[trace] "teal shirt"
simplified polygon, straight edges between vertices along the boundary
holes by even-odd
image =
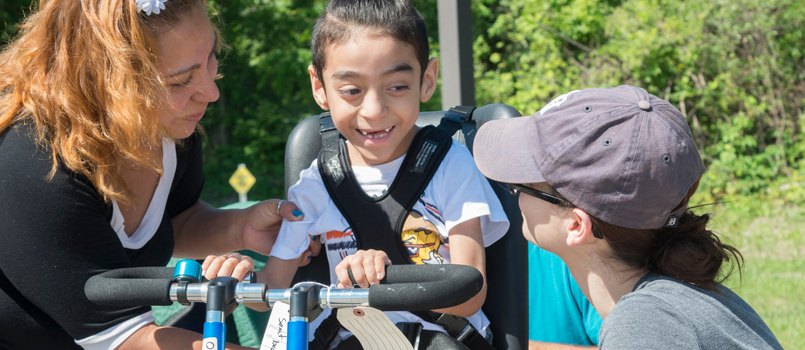
[[[599,339],[599,331],[602,319],[583,294],[564,263],[559,257],[532,244],[529,245],[529,340],[577,345],[588,345],[597,346]]]

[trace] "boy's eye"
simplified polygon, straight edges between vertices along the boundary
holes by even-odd
[[[344,90],[340,90],[339,93],[343,95],[356,95],[360,93],[361,91],[358,89],[348,89]]]
[[[399,86],[394,86],[389,89],[389,90],[394,91],[404,91],[409,89],[410,88],[406,85],[401,85]]]

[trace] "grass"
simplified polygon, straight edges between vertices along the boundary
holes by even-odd
[[[723,239],[740,250],[745,259],[742,279],[736,273],[725,284],[748,302],[764,320],[777,337],[783,347],[787,349],[801,349],[805,343],[805,229],[802,224],[805,223],[805,207],[787,206],[778,206],[765,210],[760,216],[751,214],[727,204],[715,210],[713,228],[722,234]]]

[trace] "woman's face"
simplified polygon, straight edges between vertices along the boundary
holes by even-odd
[[[557,205],[521,192],[519,195],[519,204],[523,219],[523,225],[522,230],[525,237],[528,241],[546,250],[553,252],[565,242],[565,236],[560,234],[563,229],[562,221],[567,210]],[[536,184],[526,184],[525,186],[554,195],[558,193],[545,183],[538,183]]]
[[[214,81],[217,74],[218,63],[215,54],[217,38],[210,21],[202,6],[198,6],[176,26],[167,27],[157,35],[157,43],[160,56],[157,67],[168,87],[169,95],[165,104],[158,114],[160,123],[168,129],[171,137],[178,139],[189,137],[194,131],[198,123],[202,118],[209,103],[218,100],[219,91]]]

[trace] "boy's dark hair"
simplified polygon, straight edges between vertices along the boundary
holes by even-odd
[[[318,79],[324,84],[322,73],[326,62],[325,51],[328,46],[345,42],[360,31],[365,29],[374,30],[381,34],[411,45],[420,64],[422,78],[429,59],[429,44],[424,19],[408,0],[332,0],[328,5],[324,14],[317,18],[315,23],[311,41],[312,63],[315,68]]]

